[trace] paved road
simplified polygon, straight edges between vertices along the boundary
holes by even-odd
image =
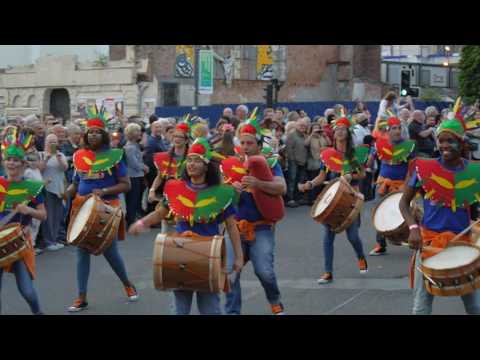
[[[322,228],[309,217],[309,207],[301,207],[288,210],[287,216],[277,227],[276,269],[285,306],[288,314],[303,315],[309,314],[362,315],[409,315],[411,310],[412,298],[407,273],[410,249],[390,246],[388,255],[377,257],[368,257],[369,273],[363,275],[358,272],[354,252],[343,233],[336,238],[334,268],[335,280],[332,284],[320,286],[314,281],[322,272]],[[103,257],[92,257],[89,287],[89,310],[72,316],[107,314],[112,315],[138,315],[154,314],[161,315],[170,313],[170,293],[155,291],[152,281],[152,253],[155,231],[120,243],[120,250],[125,259],[129,275],[142,296],[138,303],[127,303],[123,288]],[[40,297],[43,310],[48,314],[64,315],[76,294],[75,248],[69,247],[56,252],[40,254],[37,258],[38,277],[35,283]],[[242,274],[243,298],[243,313],[254,315],[271,314],[263,290],[252,271],[252,267],[249,263]],[[17,291],[14,276],[5,273],[3,278],[2,301],[4,314],[29,314],[28,307]],[[366,204],[362,214],[362,226],[360,230],[366,253],[373,247],[375,235],[370,218],[375,202]],[[460,298],[437,298],[434,304],[434,314],[464,314],[463,305]]]

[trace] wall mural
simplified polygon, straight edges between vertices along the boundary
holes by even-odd
[[[194,52],[193,45],[176,45],[176,49],[175,72],[175,77],[186,78],[194,78]]]
[[[272,78],[273,59],[272,54],[272,49],[271,45],[257,45],[257,65],[256,63],[257,79],[260,80],[271,80]]]

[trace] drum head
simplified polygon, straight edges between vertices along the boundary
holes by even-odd
[[[375,212],[373,222],[375,229],[380,232],[384,232],[394,230],[396,229],[405,221],[400,211],[399,203],[403,193],[399,192],[391,195],[383,199],[379,204]]]
[[[86,225],[87,222],[95,204],[95,198],[92,196],[83,204],[76,216],[72,225],[67,241],[70,243],[74,241],[80,234]]]
[[[12,233],[13,232],[17,230],[17,227],[10,227],[6,229],[0,231],[0,238],[2,238],[6,237]]]
[[[471,264],[473,262],[480,256],[480,250],[474,247],[470,246],[452,246],[447,248],[439,253],[427,259],[423,262],[423,266],[435,270],[445,270],[452,269]]]
[[[317,203],[315,208],[313,212],[313,217],[316,217],[325,211],[330,204],[333,200],[340,186],[340,181],[337,181],[331,185],[326,191],[322,197]]]

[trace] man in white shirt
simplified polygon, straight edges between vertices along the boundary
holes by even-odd
[[[357,146],[362,145],[364,140],[365,136],[370,135],[371,135],[371,131],[369,128],[369,122],[367,116],[363,113],[359,113],[355,116],[356,122],[356,124],[353,129],[353,137],[354,145]]]

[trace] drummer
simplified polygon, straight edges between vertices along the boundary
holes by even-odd
[[[148,201],[152,203],[162,200],[157,197],[157,193],[162,194],[164,186],[167,180],[173,178],[179,179],[185,167],[185,161],[188,149],[190,127],[188,122],[184,121],[176,125],[173,135],[173,147],[167,152],[154,154],[154,163],[157,169],[157,175],[154,180],[148,194]],[[171,224],[174,218],[170,217],[167,219],[162,221],[162,233],[172,232],[175,230]]]
[[[411,285],[413,289],[413,314],[419,314],[427,315],[431,314],[434,296],[428,293],[425,287],[422,274],[417,269],[424,260],[434,255],[447,246],[452,239],[470,225],[470,220],[477,217],[475,206],[464,206],[465,202],[476,205],[478,201],[477,194],[480,190],[480,166],[461,157],[466,147],[464,140],[465,130],[461,119],[453,118],[441,123],[437,131],[437,139],[441,157],[437,159],[417,159],[414,170],[402,197],[400,201],[400,209],[410,229],[409,243],[411,248],[417,250],[412,257],[410,272]],[[409,204],[421,185],[420,191],[423,198],[424,212],[422,223],[417,224]],[[480,314],[480,294],[478,290],[462,297],[467,314]],[[472,242],[471,237],[467,234],[460,237],[459,241]],[[430,248],[422,250],[428,244]],[[459,196],[463,197],[461,202]]]
[[[345,173],[342,177],[352,185],[356,191],[359,191],[358,185],[360,180],[365,177],[365,171],[363,161],[360,161],[355,155],[351,131],[351,120],[343,115],[334,124],[334,148],[343,159],[343,165],[347,162],[351,164],[349,172]],[[324,274],[316,281],[320,284],[325,284],[333,282],[333,270],[334,242],[336,234],[328,226],[324,225],[325,229],[325,233],[323,241],[324,255]],[[358,230],[360,225],[360,215],[346,230],[348,239],[354,249],[358,262],[358,267],[361,274],[368,273],[368,266],[364,254],[362,241],[359,236]],[[336,163],[322,157],[319,175],[312,180],[298,186],[299,190],[303,192],[311,190],[316,187],[322,185],[325,180],[329,181],[340,176],[341,173],[333,171]]]
[[[392,192],[403,190],[405,181],[415,157],[414,153],[415,147],[415,141],[402,139],[402,132],[401,121],[396,117],[392,115],[385,121],[386,129],[388,132],[388,138],[380,138],[375,144],[375,150],[371,158],[377,157],[381,163],[379,176],[377,180],[378,190],[379,197],[382,197]],[[386,254],[386,242],[384,237],[377,233],[376,238],[376,246],[368,255],[375,256]]]
[[[178,180],[173,179],[168,181],[165,188],[163,206],[157,207],[155,211],[133,224],[128,232],[135,235],[144,231],[153,225],[161,222],[171,210],[177,218],[176,231],[180,236],[196,235],[205,236],[215,236],[220,234],[219,226],[223,221],[233,245],[235,256],[233,271],[239,273],[243,266],[243,255],[240,242],[240,238],[234,217],[235,211],[232,205],[234,198],[234,189],[227,185],[221,185],[220,174],[216,165],[211,161],[212,155],[208,141],[203,138],[197,138],[189,149],[186,161],[186,168],[182,175],[182,179]],[[198,310],[202,315],[221,315],[220,298],[219,293],[203,292],[196,292],[189,290],[173,290],[173,307],[175,315],[190,315],[194,292],[196,293]],[[209,206],[209,212],[205,213],[204,207],[195,201],[199,198],[204,200],[215,199]],[[180,197],[183,201],[178,200]]]
[[[110,149],[110,138],[107,130],[108,115],[101,109],[91,108],[88,113],[87,130],[84,136],[85,149],[78,150],[74,155],[73,162],[75,170],[73,181],[66,191],[66,197],[74,198],[72,204],[71,217],[72,221],[76,221],[75,216],[86,199],[87,195],[95,194],[110,206],[119,207],[120,203],[118,195],[130,190],[130,182],[127,176],[127,167],[122,159],[123,151],[116,149]],[[118,250],[117,240],[125,240],[125,227],[123,214],[118,232],[111,245],[103,254],[105,258],[122,283],[129,301],[133,302],[138,300],[137,290],[128,278],[124,262]],[[78,297],[68,309],[69,312],[77,312],[88,308],[87,295],[87,288],[90,269],[90,253],[78,246],[77,251],[77,275]],[[95,158],[101,155],[103,159],[101,167],[93,169]],[[86,157],[93,157],[90,162],[85,162]]]
[[[3,222],[5,217],[13,211],[17,212],[5,225],[12,223],[20,223],[22,227],[27,243],[27,252],[23,258],[5,267],[0,269],[0,294],[3,274],[4,270],[15,274],[18,290],[28,304],[33,315],[42,315],[39,299],[33,283],[36,274],[35,269],[35,258],[30,229],[32,218],[42,221],[46,220],[47,216],[41,192],[43,188],[43,183],[38,181],[24,180],[23,176],[26,166],[25,153],[33,143],[33,134],[12,126],[4,130],[2,149],[2,157],[5,163],[6,178],[0,176],[0,185],[2,189],[0,196],[0,221]],[[17,190],[18,195],[14,195],[8,189],[14,185]],[[14,209],[12,204],[18,204]],[[0,314],[1,312],[1,299],[0,301]]]

